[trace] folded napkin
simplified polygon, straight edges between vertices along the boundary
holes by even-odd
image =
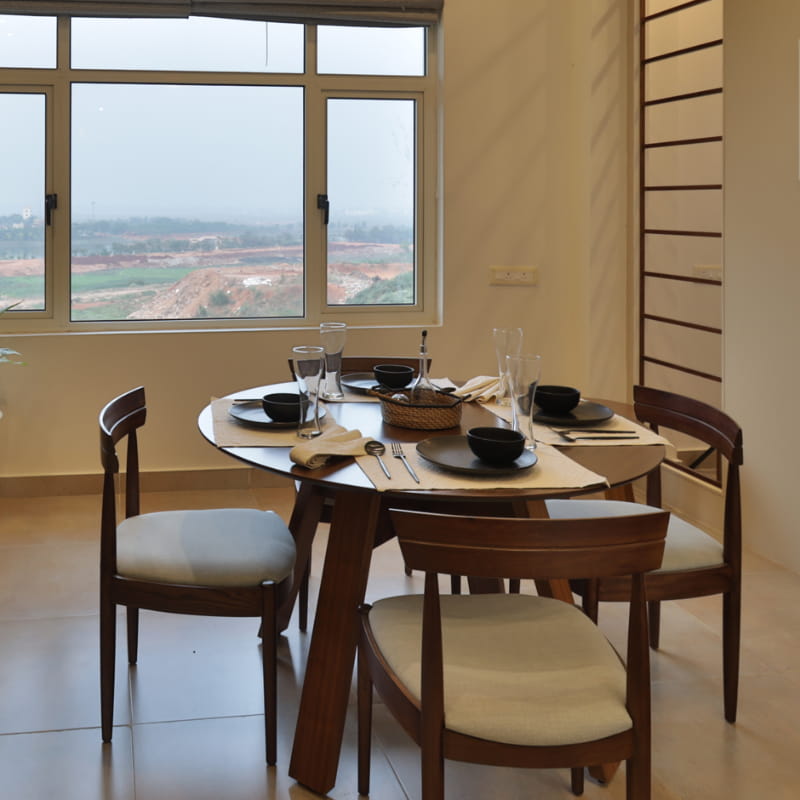
[[[348,430],[339,425],[330,425],[317,437],[304,441],[292,448],[289,454],[292,461],[300,466],[310,469],[316,469],[325,465],[332,457],[365,455],[365,443],[370,441],[369,437],[364,437],[359,430]]]
[[[490,376],[478,376],[469,380],[453,393],[455,396],[464,398],[469,401],[488,402],[501,395],[503,383],[499,378]]]

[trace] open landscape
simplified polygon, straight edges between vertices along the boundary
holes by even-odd
[[[221,223],[215,226],[194,221],[175,221],[164,232],[165,220],[139,221],[132,223],[101,221],[73,228],[71,271],[72,320],[92,320],[293,317],[304,315],[304,249],[297,234],[271,230],[234,229]],[[329,304],[401,304],[414,302],[413,253],[410,244],[390,240],[402,238],[395,228],[353,229],[356,234],[373,234],[364,241],[334,241],[329,244],[327,286]],[[13,242],[6,240],[0,254],[0,303],[21,301],[20,308],[40,308],[43,288],[43,258],[25,256],[36,250],[33,236],[27,246],[22,239],[15,255]]]

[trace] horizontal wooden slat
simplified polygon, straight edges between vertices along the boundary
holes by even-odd
[[[712,0],[686,0],[688,1],[667,9],[647,15],[642,18],[642,22],[646,23],[656,19],[682,11],[692,7],[704,4],[709,2]]]
[[[643,149],[658,148],[701,144],[719,142],[723,142],[723,137],[720,135],[716,136],[711,136],[691,138],[671,140],[646,143],[641,144]]]
[[[715,47],[720,47],[723,43],[723,39],[717,39],[674,50],[642,59],[641,63],[645,66],[656,62],[689,54],[695,52]]]
[[[656,364],[688,374],[693,375],[717,382],[721,382],[722,381],[721,377],[687,367],[644,355],[641,360],[649,363]]]
[[[721,238],[723,233],[719,232],[697,231],[677,230],[651,229],[647,228],[643,232],[644,234],[659,235],[691,236],[706,237]]]
[[[714,88],[657,98],[644,101],[644,107],[650,106],[707,96],[722,94],[723,90],[722,87],[716,87]]]
[[[659,272],[654,272],[645,270],[641,273],[644,277],[687,282],[692,283],[721,286],[722,285],[720,280],[711,279],[685,275]]]
[[[643,191],[661,191],[700,190],[722,190],[722,184],[697,184],[695,185],[664,185],[644,186]]]
[[[661,322],[668,324],[699,330],[710,333],[719,334],[723,333],[721,329],[696,323],[645,313],[643,316],[644,319]]]

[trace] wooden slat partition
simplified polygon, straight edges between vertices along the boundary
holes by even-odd
[[[654,379],[660,388],[682,392],[682,374],[721,385],[721,362],[715,369],[696,369],[695,352],[676,352],[677,343],[696,334],[705,338],[698,340],[698,347],[708,343],[708,336],[719,337],[723,335],[715,308],[706,318],[693,318],[679,307],[665,309],[670,293],[660,295],[659,314],[652,311],[654,293],[665,292],[671,282],[680,281],[682,285],[704,287],[702,299],[721,303],[722,279],[708,278],[702,271],[710,266],[721,266],[721,253],[718,262],[710,264],[701,255],[682,266],[683,274],[648,268],[648,242],[654,237],[678,237],[687,243],[697,239],[723,239],[720,229],[687,229],[685,212],[682,220],[671,220],[669,211],[685,200],[689,207],[715,211],[716,206],[705,205],[721,203],[723,183],[712,174],[703,175],[704,180],[693,181],[694,174],[685,174],[692,164],[688,145],[723,145],[721,122],[719,134],[709,131],[674,131],[686,136],[660,136],[655,125],[649,130],[646,109],[672,103],[677,111],[691,116],[685,101],[722,94],[722,87],[714,84],[702,86],[702,76],[698,87],[676,84],[676,92],[669,92],[669,71],[665,84],[662,71],[674,65],[675,76],[681,76],[682,60],[693,54],[721,52],[724,39],[715,35],[715,16],[723,0],[694,0],[679,2],[650,13],[653,0],[640,0],[640,137],[639,208],[639,383],[652,386],[650,365],[659,365]],[[680,162],[684,168],[679,181],[670,182],[671,173],[662,174],[660,179],[649,180],[646,152],[660,148],[668,164]],[[686,38],[692,33],[686,13],[701,6],[709,7],[704,20],[712,30],[696,31],[694,42]],[[648,93],[648,69],[659,64],[661,83],[657,96]],[[665,333],[670,329],[684,329],[686,333],[673,337]],[[661,199],[649,210],[647,196]],[[690,303],[696,312],[703,302]],[[660,49],[654,41],[660,34],[662,41]],[[717,216],[704,213],[713,224]],[[709,80],[718,81],[717,76],[709,76]],[[682,293],[695,291],[687,287]],[[694,17],[703,12],[695,9]],[[717,287],[717,293],[707,287]]]

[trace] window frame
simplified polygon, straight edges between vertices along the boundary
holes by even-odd
[[[305,24],[305,73],[272,73],[73,69],[70,64],[70,17],[59,17],[57,31],[57,68],[0,68],[0,91],[22,91],[46,94],[46,193],[57,193],[58,203],[53,224],[46,229],[45,282],[45,311],[17,311],[4,315],[2,328],[9,333],[39,333],[128,331],[157,332],[174,331],[315,328],[321,321],[347,319],[348,323],[357,327],[435,325],[441,317],[441,289],[439,189],[440,180],[438,118],[438,26],[426,28],[426,67],[422,76],[338,75],[317,73],[316,25]],[[304,315],[296,318],[85,321],[71,321],[71,145],[71,86],[75,83],[178,83],[186,85],[299,86],[304,87]],[[316,204],[317,193],[326,193],[326,104],[330,97],[378,99],[413,99],[416,111],[415,248],[415,302],[411,305],[359,306],[327,304],[327,232]]]

